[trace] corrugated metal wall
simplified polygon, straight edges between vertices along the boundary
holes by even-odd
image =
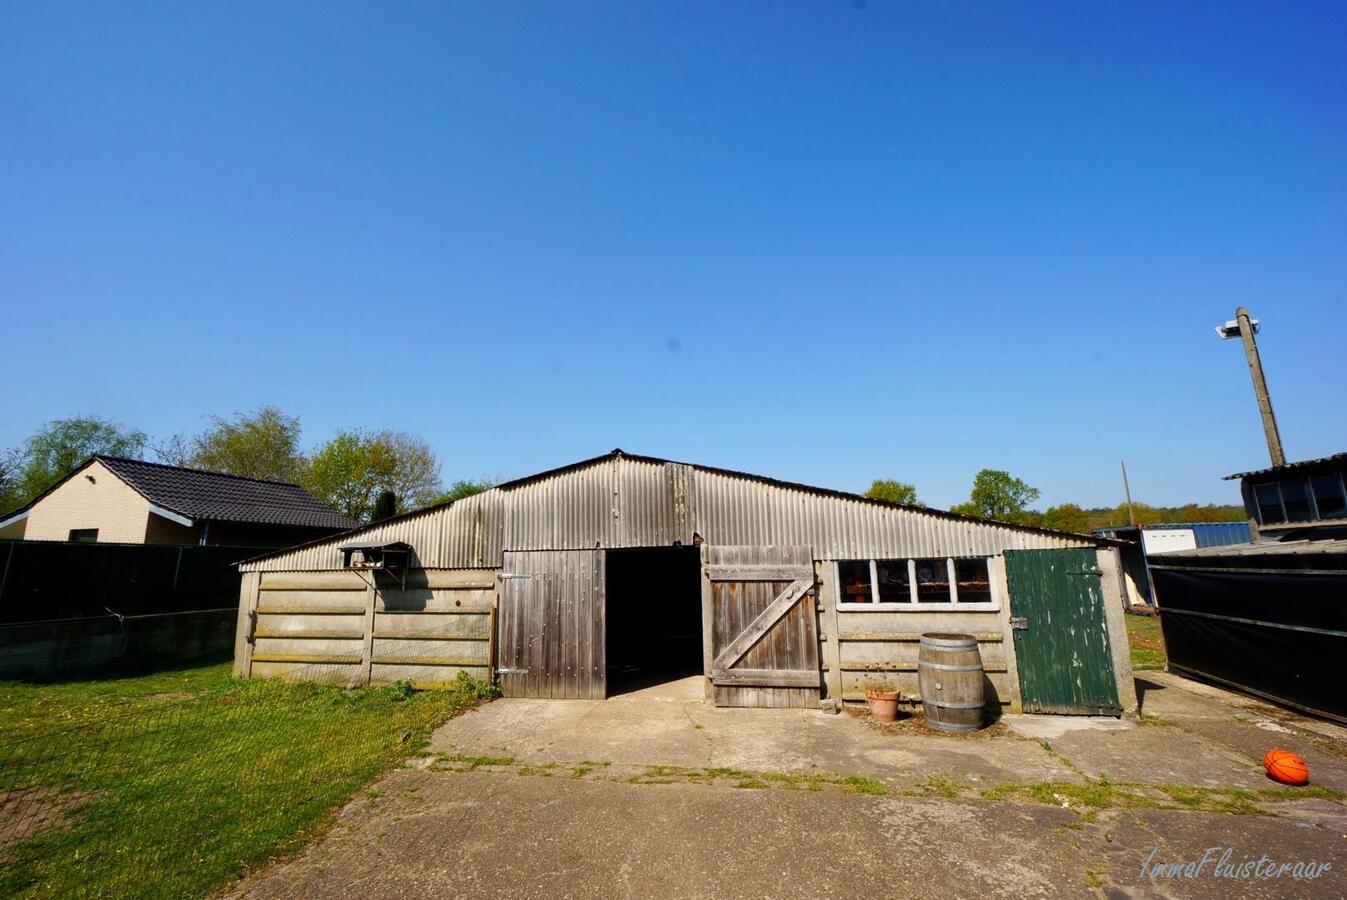
[[[1187,526],[1192,528],[1198,548],[1250,543],[1253,539],[1250,524],[1246,522],[1231,522],[1229,523],[1197,523]]]
[[[1088,538],[1011,528],[923,511],[894,507],[724,471],[626,456],[613,456],[491,490],[444,507],[372,526],[359,533],[362,541],[404,541],[414,548],[419,568],[500,567],[505,550],[586,549],[691,544],[695,532],[712,545],[809,545],[819,560],[879,557],[995,555],[1005,550],[1094,546]],[[316,571],[342,568],[338,546],[351,538],[348,534],[242,566],[244,571]]]

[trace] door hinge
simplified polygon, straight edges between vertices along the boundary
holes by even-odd
[[[496,667],[495,672],[500,675],[521,675],[529,673],[529,669],[524,668]]]
[[[528,579],[532,577],[532,573],[503,573],[498,575],[498,578],[502,580],[513,579]]]
[[[1011,617],[1009,621],[1012,630],[1027,630],[1029,626],[1028,619],[1025,617]]]
[[[1099,569],[1091,569],[1077,572],[1069,572],[1065,574],[1071,575],[1086,576],[1090,575],[1097,576],[1102,576],[1103,572]]]

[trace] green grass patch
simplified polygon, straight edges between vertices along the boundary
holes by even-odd
[[[1202,786],[1171,784],[1148,785],[1135,782],[1115,784],[1101,778],[1075,782],[1004,783],[979,791],[979,797],[988,800],[1025,800],[1067,808],[1088,814],[1105,809],[1165,809],[1223,813],[1237,815],[1264,816],[1274,814],[1259,803],[1275,803],[1310,797],[1340,801],[1347,799],[1347,793],[1326,788],[1306,793],[1269,789],[1256,792],[1235,788],[1213,788]]]
[[[177,669],[136,676],[116,675],[49,683],[0,680],[0,741],[7,742],[79,726],[110,716],[117,716],[150,705],[160,705],[225,689],[230,685],[232,662]]]
[[[1159,615],[1151,616],[1129,614],[1125,616],[1128,634],[1133,671],[1159,671],[1166,669],[1167,659]]]
[[[947,798],[959,797],[963,789],[961,785],[948,777],[940,776],[931,776],[924,780],[918,787],[920,792],[925,794]]]
[[[26,804],[20,815],[49,814],[47,828],[20,834],[0,849],[0,895],[33,897],[98,896],[193,897],[213,894],[250,868],[299,849],[374,777],[421,747],[436,725],[479,702],[480,685],[459,684],[457,689],[409,693],[383,686],[357,689],[270,680],[232,681],[227,664],[130,678],[113,678],[39,686],[16,683],[0,683],[0,781]]]
[[[1257,792],[1258,798],[1266,802],[1282,802],[1303,799],[1322,799],[1340,802],[1347,802],[1347,792],[1339,790],[1316,785],[1307,785],[1302,787],[1282,786],[1262,789]]]
[[[884,795],[888,793],[888,788],[881,782],[871,777],[860,775],[849,775],[840,779],[840,783],[850,788],[857,793],[872,795]]]
[[[471,772],[482,766],[495,767],[504,767],[514,765],[515,757],[505,756],[442,754],[438,754],[436,758],[437,764],[436,768],[447,768],[437,763],[446,763],[451,764],[446,767],[459,772]]]

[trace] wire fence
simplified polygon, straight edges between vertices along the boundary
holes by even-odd
[[[111,669],[154,669],[172,663],[214,656],[222,658],[232,654],[236,628],[237,606],[224,608],[181,610],[166,613],[128,614],[109,608],[103,614],[13,623],[0,623],[0,678],[13,677],[55,679]]]
[[[303,845],[333,812],[382,770],[415,752],[439,722],[493,695],[491,687],[463,675],[446,690],[414,692],[409,684],[359,688],[343,684],[357,659],[340,659],[319,665],[297,666],[283,678],[234,681],[216,666],[217,680],[189,696],[146,696],[91,708],[86,720],[7,741],[0,753],[0,895],[44,897],[182,897],[214,894],[250,870]]]

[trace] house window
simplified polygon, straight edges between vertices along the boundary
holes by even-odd
[[[1264,525],[1280,523],[1286,521],[1282,506],[1280,490],[1276,482],[1255,485],[1253,489],[1259,520]]]
[[[94,528],[90,529],[71,529],[69,532],[68,540],[72,542],[97,542],[98,538],[99,529]]]
[[[988,560],[984,558],[955,559],[957,603],[991,603],[992,599]]]
[[[1328,519],[1347,518],[1347,498],[1344,494],[1341,478],[1337,472],[1312,476],[1310,480],[1319,518]]]

